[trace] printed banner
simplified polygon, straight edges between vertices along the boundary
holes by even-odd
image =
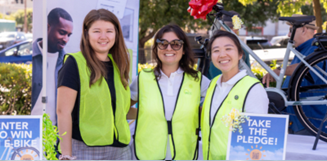
[[[0,160],[42,160],[42,116],[1,116],[0,121]]]
[[[57,0],[53,1],[33,0],[33,62],[32,85],[32,115],[42,115],[43,111],[42,94],[46,87],[47,99],[46,111],[50,116],[50,118],[54,125],[57,125],[56,114],[56,92],[57,88],[58,72],[63,63],[63,55],[80,51],[80,44],[84,17],[92,10],[103,8],[113,12],[119,19],[121,24],[124,39],[130,55],[131,61],[131,69],[130,78],[135,77],[137,73],[138,34],[139,0]],[[42,26],[47,25],[48,45],[48,53],[42,53],[43,40]],[[47,67],[46,86],[42,82],[42,56],[47,56]],[[47,22],[43,22],[43,2],[47,2]]]
[[[286,148],[287,131],[288,123],[288,115],[259,114],[251,114],[245,113],[241,115],[248,116],[248,119],[245,119],[245,122],[241,124],[243,130],[235,130],[235,132],[230,131],[229,142],[227,152],[227,160],[285,160]]]
[[[110,11],[115,14],[118,18],[118,19],[122,19],[124,17],[124,13],[126,5],[127,0],[98,0],[97,9],[102,8],[106,9]]]

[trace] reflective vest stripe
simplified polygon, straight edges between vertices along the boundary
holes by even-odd
[[[195,81],[193,77],[184,73],[184,77],[181,84],[175,106],[171,122],[167,122],[166,118],[165,118],[164,103],[160,88],[153,71],[146,71],[142,70],[139,75],[139,99],[138,116],[135,131],[135,137],[134,141],[135,147],[135,153],[137,158],[143,160],[152,160],[165,159],[166,153],[167,139],[170,132],[170,146],[172,158],[176,160],[190,160],[194,159],[198,140],[198,136],[195,134],[199,126],[199,110],[201,73],[198,72],[199,80]]]
[[[218,118],[222,118],[225,115],[229,114],[232,109],[234,108],[240,111],[244,108],[245,103],[247,95],[251,88],[260,81],[249,76],[244,77],[236,83],[229,93],[223,101],[215,114],[214,119],[211,124],[211,105],[213,97],[216,87],[216,82],[220,76],[216,76],[212,81],[213,81],[208,88],[206,97],[203,106],[203,113],[201,119],[203,147],[203,158],[210,160],[225,160],[226,158],[227,146],[229,130]]]

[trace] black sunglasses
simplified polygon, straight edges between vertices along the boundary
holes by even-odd
[[[182,48],[180,47],[182,47],[184,43],[183,40],[173,40],[169,42],[168,41],[163,39],[164,40],[161,40],[157,39],[156,42],[158,44],[158,48],[162,50],[164,50],[168,48],[168,45],[170,45],[172,49],[176,51],[180,49]]]

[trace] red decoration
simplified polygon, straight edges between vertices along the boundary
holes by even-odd
[[[192,0],[189,2],[189,6],[190,6],[187,10],[190,14],[190,15],[194,17],[194,19],[202,18],[202,19],[206,20],[206,15],[211,12],[213,7],[217,2],[219,0]]]

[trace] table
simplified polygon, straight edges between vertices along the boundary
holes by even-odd
[[[316,150],[312,150],[313,145],[315,138],[314,136],[300,135],[288,134],[287,138],[286,151],[286,160],[327,160],[327,143],[323,141],[319,140]],[[202,151],[202,142],[200,142],[199,151],[199,156],[198,160],[203,160]]]
[[[321,140],[319,140],[316,150],[312,150],[313,144],[315,140],[315,136],[300,135],[288,134],[287,138],[286,151],[286,160],[327,160],[327,143]],[[202,149],[202,143],[200,140],[199,147],[199,155],[198,160],[203,160]],[[135,122],[131,122],[130,129],[131,127],[131,133],[134,134],[134,130]],[[133,159],[136,159],[134,155],[133,142],[131,142],[130,145],[132,149],[133,157]]]
[[[315,137],[313,136],[300,135],[288,134],[287,140],[286,151],[286,160],[327,160],[327,143],[321,140],[319,140],[316,150],[312,150],[313,144],[315,140]]]

